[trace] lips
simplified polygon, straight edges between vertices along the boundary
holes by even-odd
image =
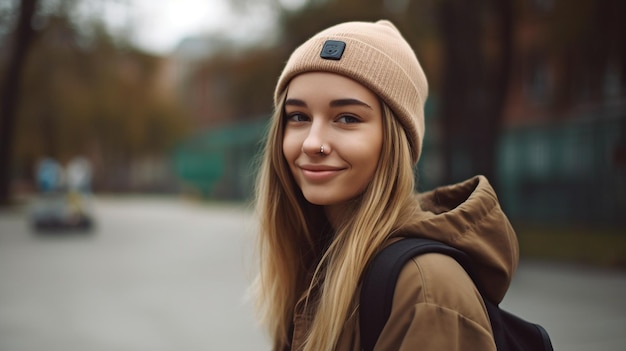
[[[344,169],[342,168],[324,165],[303,165],[298,167],[301,169],[303,177],[307,180],[311,182],[321,182],[326,181],[331,179],[340,173]]]

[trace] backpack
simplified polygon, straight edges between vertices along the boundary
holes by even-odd
[[[360,296],[360,311],[359,320],[361,331],[361,342],[363,351],[372,351],[385,324],[390,315],[394,291],[398,276],[405,263],[411,258],[424,253],[439,253],[447,255],[453,258],[463,267],[479,290],[486,306],[489,316],[494,336],[496,346],[498,351],[554,351],[549,336],[544,328],[539,325],[529,322],[499,308],[499,306],[485,298],[482,290],[473,272],[472,263],[468,255],[457,249],[437,241],[421,238],[405,238],[389,245],[376,255],[365,271]]]

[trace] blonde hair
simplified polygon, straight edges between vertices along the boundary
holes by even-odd
[[[340,228],[335,228],[327,243],[321,242],[324,231],[329,225],[321,207],[307,203],[293,179],[282,151],[282,140],[284,124],[283,111],[284,94],[277,104],[267,137],[256,190],[257,214],[260,220],[259,251],[259,274],[255,283],[257,302],[262,321],[269,330],[274,342],[273,350],[279,350],[289,343],[289,330],[296,304],[302,296],[306,299],[305,308],[313,317],[303,349],[307,351],[329,351],[334,349],[346,322],[356,317],[360,277],[369,260],[381,247],[391,234],[408,226],[416,219],[419,207],[414,194],[414,178],[411,148],[404,130],[388,106],[383,102],[383,144],[378,166],[372,180],[363,194],[353,201],[351,211]]]

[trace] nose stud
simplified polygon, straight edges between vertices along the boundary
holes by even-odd
[[[320,149],[320,153],[323,154],[324,154],[324,145],[321,145]]]

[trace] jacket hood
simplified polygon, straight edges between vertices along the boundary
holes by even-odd
[[[494,302],[499,303],[503,298],[510,284],[513,275],[518,265],[519,251],[516,235],[508,219],[500,207],[495,191],[484,176],[477,176],[460,183],[442,187],[419,195],[420,204],[423,211],[424,218],[409,230],[410,234],[403,233],[402,236],[419,236],[441,241],[467,253],[474,262],[477,278],[482,286],[487,297]]]

